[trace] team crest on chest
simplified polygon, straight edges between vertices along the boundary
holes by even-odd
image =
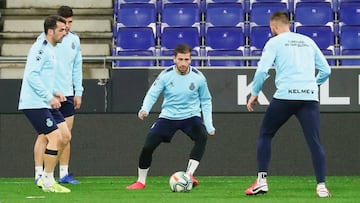
[[[73,41],[71,47],[73,49],[75,49],[75,45]]]
[[[190,90],[194,90],[195,88],[195,84],[192,82],[189,87]]]

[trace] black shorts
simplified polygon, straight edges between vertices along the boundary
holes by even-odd
[[[22,110],[37,132],[39,134],[48,134],[57,129],[58,129],[57,124],[64,122],[65,122],[64,118],[61,112],[57,109],[48,109],[44,108],[42,109],[26,109]]]
[[[170,142],[176,131],[179,130],[183,131],[184,133],[188,135],[193,128],[197,126],[203,126],[203,123],[201,118],[197,116],[195,116],[190,118],[182,120],[173,120],[162,118],[158,118],[152,126],[150,130],[151,135],[152,134],[161,136],[162,140],[165,142]]]
[[[62,114],[64,117],[65,118],[72,116],[75,114],[74,101],[74,97],[72,96],[66,96],[67,100],[63,102],[61,102],[61,106],[59,110]]]

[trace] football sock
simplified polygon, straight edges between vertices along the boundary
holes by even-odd
[[[258,180],[262,182],[266,182],[267,174],[267,172],[259,172],[258,175]]]
[[[186,172],[188,174],[193,175],[199,164],[199,161],[193,159],[189,159],[189,160]]]
[[[49,187],[53,185],[55,181],[54,178],[54,172],[49,172],[51,173],[44,172],[43,177],[42,175],[42,179],[44,187]]]
[[[138,180],[136,181],[143,183],[145,186],[148,170],[149,172],[149,168],[145,169],[138,168]]]
[[[59,168],[59,177],[62,178],[68,174],[68,165],[60,165]]]
[[[36,179],[41,177],[43,173],[43,166],[35,166],[35,181]]]

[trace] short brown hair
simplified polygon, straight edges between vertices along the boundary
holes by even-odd
[[[287,12],[281,11],[276,11],[278,12],[274,12],[271,17],[270,20],[271,21],[278,21],[284,24],[290,24],[289,16]]]
[[[68,18],[73,16],[73,11],[71,7],[67,6],[62,6],[60,7],[59,7],[57,11],[57,15],[64,17],[64,18]]]
[[[175,57],[178,53],[186,54],[187,53],[191,53],[192,51],[192,49],[189,45],[185,44],[180,44],[178,45],[177,45],[174,51],[174,53]]]
[[[65,24],[66,24],[66,20],[62,17],[58,15],[51,15],[47,17],[44,21],[44,30],[45,34],[47,34],[49,29],[56,29],[57,27],[57,22],[61,22]]]

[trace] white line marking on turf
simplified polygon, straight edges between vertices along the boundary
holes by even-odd
[[[30,199],[41,199],[46,197],[44,196],[28,196],[25,198]]]

